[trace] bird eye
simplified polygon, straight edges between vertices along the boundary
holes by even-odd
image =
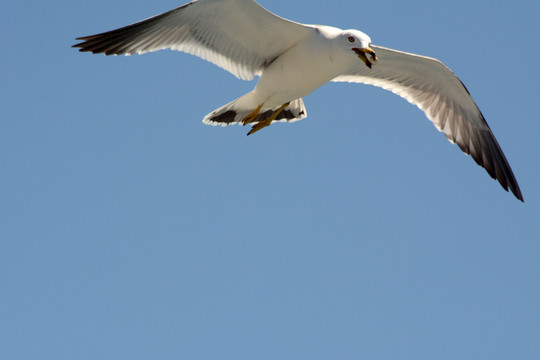
[[[349,36],[348,38],[349,42],[354,42],[355,40],[356,39],[352,36]]]

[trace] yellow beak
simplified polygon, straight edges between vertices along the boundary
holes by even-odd
[[[371,69],[373,64],[374,65],[375,65],[378,59],[375,53],[370,47],[365,47],[367,48],[354,48],[352,49],[363,62],[365,63],[367,67]],[[369,59],[367,55],[371,55]]]

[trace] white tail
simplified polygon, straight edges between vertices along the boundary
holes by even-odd
[[[252,100],[253,92],[251,92],[217,109],[204,117],[203,122],[205,124],[217,126],[217,125],[226,126],[232,124],[239,123],[248,115],[253,112],[258,105]],[[273,122],[292,122],[300,120],[307,116],[306,110],[302,99],[300,98],[293,101],[281,111]],[[270,108],[263,105],[256,119],[249,124],[255,124],[271,116],[279,107]]]

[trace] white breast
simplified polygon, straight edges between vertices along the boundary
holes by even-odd
[[[278,106],[282,104],[305,96],[344,72],[355,60],[354,53],[349,54],[336,46],[335,39],[329,38],[322,32],[314,28],[313,34],[309,37],[284,53],[268,66],[262,74],[255,88],[256,95],[268,106]]]

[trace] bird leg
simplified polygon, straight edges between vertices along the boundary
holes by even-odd
[[[242,119],[242,124],[245,125],[254,121],[257,117],[263,105],[264,104],[260,104],[258,107],[249,114]]]
[[[275,111],[270,117],[264,120],[260,121],[252,127],[253,128],[249,131],[247,135],[250,135],[260,130],[265,127],[269,126],[275,119],[290,103],[291,102],[287,102],[287,103],[282,104],[280,108]]]

